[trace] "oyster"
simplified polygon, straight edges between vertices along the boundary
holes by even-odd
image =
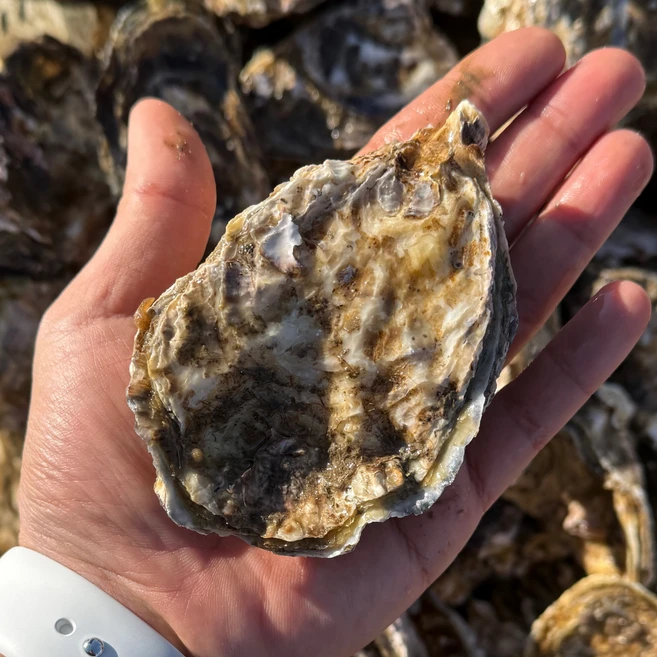
[[[218,247],[196,271],[179,280],[156,301],[146,300],[139,311],[128,398],[138,432],[147,443],[157,470],[156,492],[173,521],[201,532],[238,535],[249,543],[283,553],[332,556],[352,550],[365,524],[426,511],[454,478],[489,400],[517,324],[513,279],[498,205],[491,197],[482,159],[489,129],[475,106],[464,100],[440,130],[426,129],[408,141],[347,162],[330,161],[301,169],[265,201],[232,219]]]
[[[647,496],[643,471],[636,450],[636,440],[629,428],[637,409],[627,392],[620,386],[606,382],[595,394],[568,426],[569,430],[575,433],[581,451],[594,468],[602,475],[605,489],[611,491],[615,513],[622,528],[625,552],[622,572],[629,579],[649,586],[654,580],[655,553],[653,511]],[[581,440],[586,439],[586,446]]]
[[[485,515],[467,544],[447,570],[434,582],[431,588],[444,603],[459,607],[467,603],[479,587],[491,586],[488,582],[507,582],[516,578],[526,581],[528,572],[534,567],[547,564],[551,567],[556,561],[572,557],[575,551],[574,540],[550,522],[542,526],[534,518],[506,499],[497,501]]]
[[[463,657],[484,657],[475,634],[459,613],[441,601],[432,591],[428,590],[408,611],[420,638],[427,647],[426,651],[430,657],[437,655],[463,655]]]
[[[412,621],[406,613],[405,613],[383,631],[373,642],[377,655],[381,657],[429,657],[428,652]]]
[[[426,7],[412,0],[368,0],[349,4],[329,7],[305,24],[278,46],[258,50],[240,75],[242,89],[273,175],[286,177],[300,165],[314,163],[324,159],[349,157],[365,144],[380,125],[450,69],[459,59],[454,47],[433,25]]]
[[[653,581],[654,546],[652,512],[646,493],[643,475],[630,425],[635,413],[634,405],[625,390],[608,382],[602,386],[563,430],[542,450],[517,481],[504,494],[505,499],[513,502],[527,514],[555,530],[561,529],[564,533],[560,541],[564,544],[571,543],[587,573],[620,574],[647,585]]]
[[[245,23],[252,27],[263,27],[272,21],[290,14],[303,13],[324,2],[324,0],[204,0],[205,6],[220,16],[227,16],[238,21]]]
[[[569,64],[573,64],[589,51],[601,47],[611,45],[627,49],[638,57],[644,66],[649,81],[657,81],[657,7],[649,0],[623,0],[617,3],[606,0],[587,0],[583,2],[576,0],[486,0],[478,20],[479,31],[484,39],[491,39],[503,32],[534,25],[545,27],[553,31],[563,42],[567,52]]]
[[[158,97],[172,105],[194,125],[204,143],[214,170],[218,202],[210,245],[214,246],[223,232],[226,222],[242,209],[263,199],[270,190],[268,179],[259,159],[259,150],[250,121],[237,89],[238,68],[231,53],[234,48],[230,35],[218,28],[212,16],[204,11],[192,0],[163,0],[149,3],[141,2],[121,10],[113,26],[104,57],[103,72],[97,91],[97,114],[107,139],[103,152],[103,161],[115,192],[120,194],[125,172],[127,140],[127,125],[130,109],[142,97]]]
[[[463,618],[475,640],[471,641],[480,651],[473,654],[462,648],[453,653],[466,657],[516,657],[521,654],[533,620],[566,589],[575,584],[584,575],[572,558],[555,556],[557,551],[567,552],[567,546],[560,546],[558,535],[549,537],[536,530],[536,523],[524,516],[524,531],[513,537],[503,537],[507,548],[494,546],[496,518],[488,520],[486,543],[480,546],[482,560],[492,563],[492,559],[496,559],[495,570],[475,584],[477,588],[469,589],[469,567],[477,564],[476,559],[461,561],[460,555],[447,571],[452,573],[452,581],[459,586],[459,574],[467,581],[462,600],[442,598],[441,592],[450,594],[440,586],[443,574],[430,590]],[[433,645],[422,630],[436,620],[435,613],[426,620],[412,616],[428,646]],[[477,541],[471,539],[466,549],[474,554],[478,548]],[[438,650],[429,654],[440,656],[453,652]],[[512,557],[505,565],[503,557],[505,551]],[[510,503],[500,502],[507,509]],[[421,600],[428,599],[426,593]]]
[[[477,639],[472,630],[457,611],[444,604],[430,591],[422,595],[409,609],[362,650],[357,653],[354,657],[446,657],[485,657],[477,644]]]
[[[642,586],[618,578],[593,575],[582,580],[568,590],[535,621],[525,651],[525,657],[579,657],[584,655],[594,657],[648,657],[657,654],[657,597]]]
[[[657,4],[652,0],[485,0],[478,22],[479,32],[484,39],[492,39],[502,33],[528,26],[540,26],[552,30],[563,42],[567,55],[567,65],[572,65],[589,51],[606,46],[616,46],[627,50],[637,57],[646,72],[647,88],[640,102],[623,121],[625,125],[641,132],[647,138],[653,149],[657,149],[657,45]],[[642,196],[646,199],[648,207],[654,207],[657,190],[657,176],[653,176],[652,181]]]
[[[115,205],[98,163],[97,152],[101,134],[90,109],[92,103],[93,65],[76,50],[47,37],[39,41],[22,45],[4,63],[5,71],[0,80],[0,271],[46,279],[72,274],[84,264],[98,245],[111,221]]]
[[[4,58],[13,52],[20,42],[34,40],[47,35],[79,50],[88,56],[92,56],[97,48],[101,46],[107,35],[112,18],[112,9],[96,6],[92,3],[80,1],[73,4],[67,4],[54,0],[0,0],[0,58]]]

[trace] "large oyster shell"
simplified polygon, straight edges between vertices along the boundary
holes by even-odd
[[[179,280],[156,301],[147,300],[139,311],[128,401],[136,416],[136,429],[148,444],[157,470],[156,492],[173,521],[198,531],[238,535],[250,543],[283,553],[335,556],[353,548],[365,524],[425,511],[454,478],[491,395],[516,325],[513,282],[500,214],[485,177],[483,154],[488,132],[484,118],[472,104],[463,101],[440,130],[426,129],[410,140],[347,162],[330,161],[301,169],[266,200],[232,219],[218,247],[196,271]]]

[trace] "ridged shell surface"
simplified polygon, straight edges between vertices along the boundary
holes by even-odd
[[[486,181],[483,158],[488,132],[484,117],[467,101],[460,104],[441,129],[424,129],[411,139],[347,161],[330,161],[301,169],[261,203],[234,217],[216,249],[198,269],[179,280],[156,301],[146,300],[139,310],[128,400],[136,416],[136,429],[147,443],[157,470],[156,493],[174,522],[201,532],[237,535],[252,544],[282,553],[333,557],[353,549],[365,524],[426,511],[454,478],[493,391],[516,325],[514,286],[500,212]]]

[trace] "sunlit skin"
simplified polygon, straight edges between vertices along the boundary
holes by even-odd
[[[37,340],[32,401],[20,493],[21,544],[40,551],[81,573],[141,616],[189,656],[201,657],[237,655],[348,657],[391,622],[452,562],[489,506],[626,356],[647,324],[651,307],[643,290],[630,282],[610,284],[577,314],[524,373],[495,397],[454,484],[427,514],[368,527],[354,553],[329,560],[275,556],[232,538],[201,536],[172,524],[153,494],[154,470],[148,453],[135,432],[125,397],[135,327],[132,315],[143,298],[157,296],[177,278],[195,268],[203,253],[216,200],[211,167],[199,137],[185,120],[162,101],[145,100],[131,112],[127,179],[116,219],[98,251],[46,314]],[[565,56],[559,40],[544,30],[528,29],[507,34],[478,49],[380,130],[366,150],[392,139],[404,139],[429,123],[439,125],[458,101],[467,96],[483,111],[493,132],[525,108],[489,147],[486,160],[494,194],[503,206],[518,289],[520,327],[514,352],[540,327],[648,181],[653,166],[650,150],[640,135],[612,128],[638,101],[644,89],[644,74],[634,57],[615,49],[596,50],[563,75]]]

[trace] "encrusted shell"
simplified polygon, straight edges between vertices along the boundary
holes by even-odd
[[[149,300],[140,308],[128,400],[136,416],[136,429],[149,446],[157,471],[156,492],[173,521],[201,532],[236,535],[253,544],[282,553],[333,556],[352,550],[365,524],[426,511],[454,478],[493,390],[516,326],[514,284],[499,210],[486,181],[483,157],[488,131],[484,118],[472,104],[463,101],[440,130],[424,129],[410,140],[346,162],[330,161],[301,169],[266,200],[233,218],[215,252],[195,271],[179,280],[156,301]]]
[[[240,73],[241,87],[271,171],[287,178],[297,167],[331,158],[343,159],[351,156],[368,141],[378,127],[448,71],[458,60],[457,51],[445,35],[436,28],[425,4],[414,0],[367,0],[353,3],[329,3],[280,43],[271,48],[259,48]]]
[[[102,134],[92,115],[94,64],[75,49],[47,37],[38,41],[22,44],[5,60],[3,73],[0,77],[0,272],[49,280],[74,273],[86,262],[98,245],[111,221],[115,205],[98,162],[98,147]]]
[[[113,14],[112,8],[104,4],[80,0],[74,3],[63,3],[56,0],[0,0],[0,58],[6,58],[22,43],[48,36],[56,39],[61,43],[71,46],[88,56],[92,56],[105,40]]]
[[[127,158],[127,137],[129,113],[135,103],[144,96],[164,99],[194,125],[203,141],[212,165],[217,189],[217,204],[210,243],[214,248],[225,227],[226,222],[246,207],[262,200],[271,188],[259,156],[259,147],[237,87],[239,51],[227,31],[197,3],[178,0],[159,0],[155,2],[138,2],[122,8],[114,22],[104,55],[103,70],[96,94],[97,115],[106,137],[103,152],[103,162],[116,193],[122,188]],[[184,150],[186,144],[181,143],[175,146]]]
[[[598,655],[608,657],[628,657],[651,656],[657,654],[657,597],[643,586],[617,578],[593,575],[579,581],[569,589],[534,622],[525,652],[525,657],[570,657],[590,655]]]
[[[292,14],[305,13],[326,0],[204,0],[205,6],[220,16],[227,16],[238,22],[242,22],[252,27],[263,27],[273,21]]]

